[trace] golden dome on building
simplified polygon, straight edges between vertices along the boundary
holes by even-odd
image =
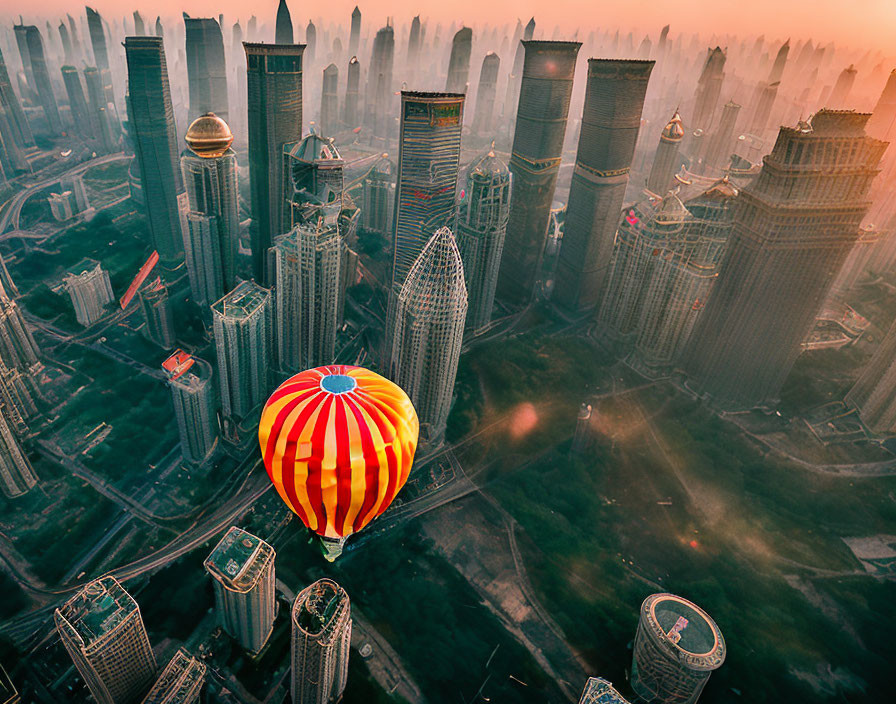
[[[212,113],[206,113],[192,122],[186,133],[185,140],[190,150],[200,157],[209,158],[220,157],[229,149],[234,139],[232,132],[224,120]]]

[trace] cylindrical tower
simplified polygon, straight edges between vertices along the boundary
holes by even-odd
[[[648,80],[655,62],[643,60],[606,60],[590,59],[581,129],[576,162],[571,184],[564,236],[559,254],[553,299],[568,310],[583,311],[595,308],[602,298],[631,165],[640,127],[640,122]]]
[[[665,195],[666,191],[669,187],[675,174],[678,170],[679,158],[679,149],[681,141],[684,136],[684,130],[679,112],[677,110],[663,130],[647,182],[647,187],[651,192],[661,196]]]
[[[560,165],[577,56],[581,44],[575,41],[522,41],[525,53],[513,146],[509,167],[514,176],[511,213],[508,228],[509,239],[503,255],[499,277],[499,295],[510,302],[527,303],[532,296],[542,257],[550,211]]]
[[[346,126],[353,129],[360,124],[360,117],[358,111],[360,84],[360,65],[356,56],[353,55],[348,65],[348,69],[346,91],[343,109],[343,121]]]
[[[472,129],[474,133],[483,136],[488,135],[492,129],[495,102],[500,61],[500,57],[495,52],[488,52],[483,59],[480,74]]]
[[[639,700],[646,702],[661,702],[665,704],[692,704],[696,702],[712,672],[723,664],[726,654],[726,645],[720,630],[708,614],[690,601],[668,593],[650,595],[642,604],[639,623],[634,643],[631,684]]]

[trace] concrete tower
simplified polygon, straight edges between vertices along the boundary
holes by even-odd
[[[357,55],[359,47],[362,17],[362,13],[356,5],[351,13],[351,25],[348,52],[353,57]]]
[[[465,193],[460,206],[457,221],[457,239],[463,262],[468,298],[467,328],[476,331],[490,323],[510,208],[511,175],[507,165],[491,152],[485,155],[473,161],[467,171]]]
[[[157,670],[156,662],[137,603],[122,587],[114,577],[106,576],[92,582],[54,612],[54,620],[61,640],[97,704],[137,704],[152,686]]]
[[[834,109],[843,109],[847,108],[850,101],[849,97],[857,75],[857,69],[852,64],[841,72],[824,106]]]
[[[421,439],[436,446],[443,438],[452,398],[468,305],[463,263],[455,238],[449,228],[443,226],[428,241],[412,267],[400,291],[395,308],[390,362],[388,366],[391,378],[408,393],[419,415]]]
[[[343,108],[343,122],[346,127],[353,129],[360,125],[361,117],[359,113],[360,89],[360,65],[356,56],[353,55],[348,65],[348,69],[345,98]]]
[[[521,42],[525,53],[513,145],[509,167],[513,175],[513,189],[507,239],[499,274],[498,295],[510,302],[524,304],[531,299],[539,273],[550,211],[560,165],[577,56],[581,43],[575,42],[538,41],[530,40]]]
[[[292,45],[294,40],[293,25],[286,0],[280,0],[276,14],[275,29],[275,43],[281,45]]]
[[[168,385],[171,391],[178,427],[182,455],[185,461],[194,465],[202,465],[211,457],[215,449],[219,434],[217,414],[217,398],[212,379],[212,367],[208,362],[188,354],[178,349],[161,365],[168,379]]]
[[[641,701],[683,704],[695,704],[712,672],[723,664],[726,654],[726,645],[720,630],[707,613],[694,604],[678,596],[665,593],[650,595],[642,604],[639,623],[634,643],[631,679],[631,686]]]
[[[685,133],[680,114],[677,109],[662,132],[651,170],[647,182],[647,189],[655,194],[663,195],[672,183],[674,175],[679,171],[679,147]]]
[[[498,76],[500,67],[500,58],[496,53],[489,51],[483,59],[480,74],[472,129],[475,134],[487,137],[492,133]]]
[[[707,58],[699,78],[694,103],[692,118],[689,124],[691,131],[701,130],[705,133],[711,128],[725,74],[724,69],[727,56],[719,46],[708,51]]]
[[[730,99],[724,106],[718,124],[707,139],[707,147],[705,151],[704,164],[711,172],[721,172],[728,164],[735,147],[737,122],[741,106]]]
[[[371,58],[367,88],[366,122],[376,137],[386,138],[390,135],[394,117],[392,109],[392,90],[394,51],[394,32],[392,27],[388,25],[379,30],[375,36]]]
[[[347,682],[352,624],[349,597],[341,587],[330,579],[320,579],[302,591],[296,598],[291,611],[292,631],[291,655],[292,663],[291,695],[293,704],[327,704],[341,698]]]
[[[589,311],[599,305],[603,294],[615,236],[640,126],[641,115],[649,78],[654,62],[638,60],[604,60],[590,59],[580,137],[568,204],[564,235],[558,261],[553,299],[569,311]]]
[[[453,93],[466,93],[472,47],[472,29],[468,27],[462,27],[455,35],[452,42],[452,47],[450,56],[446,86],[446,92]]]
[[[162,39],[158,37],[127,37],[125,43],[128,71],[128,105],[129,127],[144,193],[149,227],[154,247],[158,252],[163,265],[173,268],[183,260],[183,241],[180,212],[186,201],[180,169],[177,164],[177,141],[166,59]]]
[[[185,138],[188,148],[182,152],[180,162],[187,198],[185,256],[194,300],[201,306],[206,306],[219,299],[236,285],[236,271],[239,242],[239,199],[237,157],[232,148],[233,134],[224,120],[212,113],[208,113],[193,121],[187,131]]]
[[[72,120],[75,131],[83,136],[91,139],[95,137],[92,126],[84,90],[79,73],[74,66],[62,66],[61,72],[70,108]]]
[[[741,191],[730,242],[720,268],[718,281],[685,352],[684,365],[696,388],[726,407],[746,408],[773,401],[796,359],[834,280],[859,235],[859,226],[869,207],[868,192],[886,143],[868,137],[863,130],[869,116],[848,111],[821,110],[807,123],[802,121],[796,128],[782,128],[771,154],[766,156],[757,180]]]
[[[233,525],[204,562],[204,567],[213,580],[218,622],[243,648],[251,653],[259,652],[270,635],[277,612],[277,604],[275,590],[275,550],[261,539]]]
[[[216,19],[210,18],[192,18],[184,14],[186,59],[189,90],[189,116],[191,120],[210,112],[214,113],[226,122],[229,112],[226,65],[222,31]]]
[[[323,70],[323,77],[319,123],[320,133],[325,134],[332,134],[338,130],[339,122],[338,99],[338,90],[339,74],[337,66],[331,63]]]
[[[274,237],[288,231],[283,216],[282,180],[284,145],[300,140],[302,127],[302,59],[305,45],[243,44],[247,55],[248,95],[249,158],[252,214],[252,266],[256,281],[265,284],[267,252],[272,245]]]
[[[22,37],[27,57],[28,66],[31,77],[31,88],[35,91],[51,134],[59,137],[62,133],[62,126],[57,103],[49,73],[41,35],[37,27],[32,25],[16,25],[14,28],[17,38]],[[23,54],[23,64],[25,59]]]

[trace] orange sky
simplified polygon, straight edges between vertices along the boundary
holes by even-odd
[[[673,31],[713,33],[765,34],[768,38],[807,37],[856,46],[879,48],[892,54],[896,35],[896,0],[449,0],[364,0],[358,4],[370,25],[381,25],[388,14],[396,16],[396,23],[400,24],[417,12],[434,20],[449,22],[505,22],[534,15],[539,26],[550,32],[557,23],[571,31],[578,27],[586,33],[597,27],[621,28],[655,36],[663,24],[670,23]],[[272,24],[277,5],[277,0],[134,0],[92,0],[92,6],[104,13],[121,16],[138,8],[144,16],[170,15],[183,10],[198,16],[224,13],[229,17],[246,17],[252,13]],[[294,22],[305,24],[310,14],[316,19],[347,18],[357,0],[292,0],[289,4]],[[83,2],[78,0],[40,0],[36,4],[43,14],[83,11]],[[25,4],[20,0],[0,0],[0,9],[5,15],[20,12]]]

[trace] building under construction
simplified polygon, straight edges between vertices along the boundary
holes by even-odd
[[[328,704],[341,698],[346,686],[352,627],[350,601],[345,591],[332,580],[324,578],[307,587],[296,597],[291,613],[292,629],[291,662],[291,691],[293,704]]]
[[[631,676],[631,685],[639,700],[659,704],[695,704],[712,672],[723,664],[726,654],[726,644],[719,628],[706,612],[687,600],[669,593],[661,593],[648,596],[642,604],[639,623],[634,643]]]

